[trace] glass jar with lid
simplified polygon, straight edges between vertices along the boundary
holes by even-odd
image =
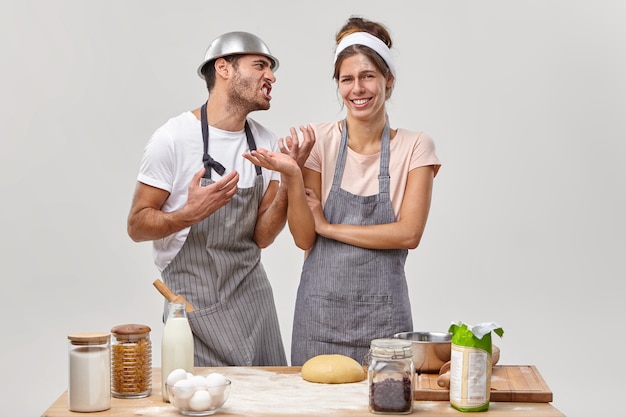
[[[394,338],[371,340],[369,356],[370,361],[368,369],[369,399],[369,411],[375,414],[410,414],[413,408],[414,382],[415,371],[412,359],[411,341]]]
[[[111,407],[110,348],[110,334],[101,332],[86,332],[68,334],[69,372],[68,399],[69,410],[79,412],[93,412],[107,410]]]
[[[150,396],[152,389],[152,349],[150,337],[150,327],[138,324],[124,324],[113,327],[110,332],[115,336],[112,340],[111,367],[111,394],[117,398],[140,398]]]

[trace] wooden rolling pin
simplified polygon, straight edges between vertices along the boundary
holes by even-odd
[[[449,388],[450,384],[450,360],[449,362],[444,363],[440,369],[439,374],[437,381],[438,386],[445,388]],[[500,356],[500,350],[497,346],[493,345],[492,350],[492,366],[494,366],[498,363]]]
[[[186,311],[189,312],[195,311],[195,309],[183,296],[174,294],[168,286],[159,279],[156,279],[153,284],[156,288],[168,301],[173,302],[184,302],[186,305]]]

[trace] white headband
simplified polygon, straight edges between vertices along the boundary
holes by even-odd
[[[349,46],[357,44],[366,46],[372,49],[382,57],[382,58],[387,64],[395,79],[396,76],[396,71],[390,51],[390,50],[384,42],[377,37],[365,32],[355,32],[343,38],[338,45],[335,53],[334,62],[336,62],[338,56],[343,50]]]

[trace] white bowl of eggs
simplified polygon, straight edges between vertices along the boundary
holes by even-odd
[[[218,373],[211,373],[206,376],[190,374],[183,369],[176,369],[170,373],[166,381],[166,387],[170,403],[183,415],[192,416],[207,416],[213,414],[221,408],[226,401],[230,391],[231,381]]]

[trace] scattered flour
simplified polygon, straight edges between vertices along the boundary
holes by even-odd
[[[134,415],[143,416],[148,416],[171,415],[173,408],[169,403],[162,406],[156,406],[143,408],[138,410],[133,413]]]
[[[330,414],[339,410],[367,410],[368,404],[368,385],[367,380],[355,383],[337,384],[322,384],[314,383],[303,380],[300,373],[294,374],[278,374],[264,370],[234,367],[220,368],[220,372],[232,381],[230,395],[224,406],[220,411],[224,413],[241,414],[252,417],[256,415],[267,415],[268,409],[275,415],[316,414]]]

